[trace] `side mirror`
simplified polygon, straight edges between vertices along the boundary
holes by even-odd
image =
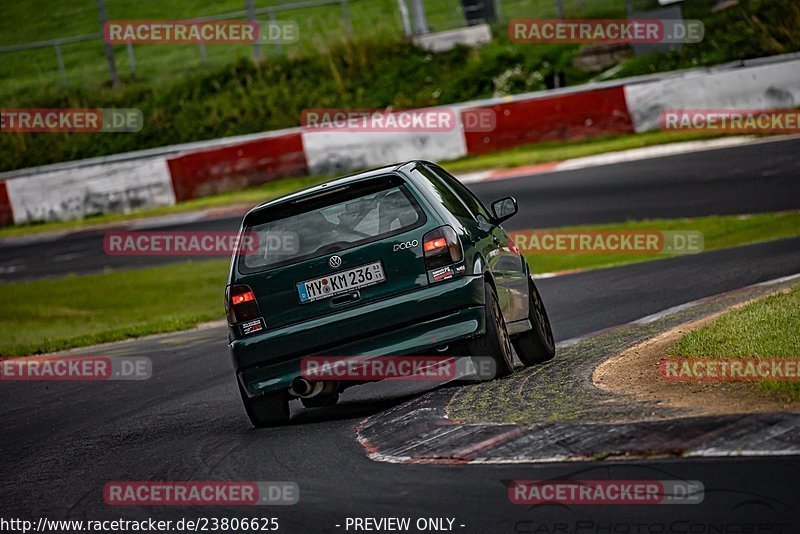
[[[494,201],[491,205],[491,210],[497,224],[508,219],[517,213],[518,209],[518,205],[516,199],[513,197],[507,197]]]

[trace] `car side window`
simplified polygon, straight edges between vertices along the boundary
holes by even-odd
[[[432,165],[426,166],[434,173],[454,191],[475,216],[477,218],[482,219],[488,223],[492,218],[488,211],[482,203],[470,190],[454,177],[439,167]]]
[[[425,184],[429,185],[429,189],[449,211],[458,217],[472,220],[476,220],[466,205],[439,177],[426,167],[420,165],[415,169],[426,179]]]

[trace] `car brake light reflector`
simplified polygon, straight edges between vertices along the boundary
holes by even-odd
[[[232,304],[235,306],[251,301],[255,300],[255,296],[252,291],[248,291],[244,293],[232,296]]]
[[[423,246],[424,252],[429,252],[434,250],[443,248],[447,246],[447,241],[443,238],[437,238],[432,240],[424,242]]]
[[[449,226],[442,226],[427,233],[423,237],[423,251],[427,269],[430,270],[448,266],[460,262],[463,258],[463,252],[461,243],[454,229]]]
[[[249,286],[245,285],[235,285],[230,287],[227,291],[225,302],[226,312],[229,324],[235,325],[244,321],[260,318],[261,314],[255,295]]]

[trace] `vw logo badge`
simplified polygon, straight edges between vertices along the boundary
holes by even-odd
[[[335,255],[329,258],[328,262],[330,267],[333,268],[337,268],[341,266],[342,262],[341,256]]]

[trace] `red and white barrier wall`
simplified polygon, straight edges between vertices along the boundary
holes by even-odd
[[[0,226],[10,225],[14,223],[12,206],[9,199],[5,181],[0,181]]]
[[[104,213],[122,213],[143,207],[175,204],[175,199],[170,175],[165,156],[74,167],[42,172],[33,175],[6,179],[5,184],[14,224],[38,221],[73,220]],[[0,212],[4,208],[0,196]]]
[[[175,197],[177,202],[221,192],[240,189],[284,177],[303,175],[309,173],[300,132],[294,132],[269,137],[234,145],[192,152],[168,159],[168,165]]]
[[[80,218],[97,213],[122,212],[136,208],[170,204],[215,193],[242,188],[285,177],[312,174],[331,174],[414,159],[445,160],[496,151],[539,141],[569,139],[658,129],[660,113],[666,109],[765,109],[800,107],[800,59],[792,58],[752,66],[668,73],[647,79],[637,79],[454,105],[460,114],[458,128],[441,132],[362,132],[289,129],[240,140],[221,139],[218,146],[199,148],[173,147],[178,154],[140,157],[111,162],[77,162],[30,171],[22,170],[0,178],[0,225]],[[496,126],[490,131],[470,130],[470,114],[485,114],[487,109],[495,112]]]
[[[655,81],[624,86],[625,98],[637,132],[659,129],[659,116],[663,110],[702,109],[746,109],[757,110],[793,108],[800,107],[800,60],[795,60],[708,73],[701,71],[691,71],[685,74]]]
[[[323,174],[334,174],[359,169],[374,167],[413,159],[446,160],[458,158],[467,154],[463,130],[459,125],[451,130],[438,132],[359,132],[328,130],[314,131],[309,130],[302,132],[303,146],[311,173],[316,175]]]
[[[622,85],[618,86],[522,100],[468,109],[461,112],[465,123],[470,123],[465,116],[483,108],[492,110],[496,118],[496,128],[491,132],[471,131],[464,132],[468,155],[482,154],[546,140],[565,140],[611,134],[632,132],[633,128]]]

